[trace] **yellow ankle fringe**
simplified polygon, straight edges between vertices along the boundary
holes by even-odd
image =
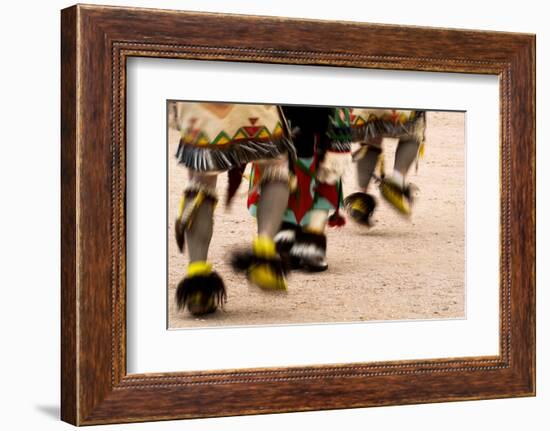
[[[267,258],[271,258],[276,256],[276,247],[274,241],[270,237],[266,236],[259,236],[254,239],[253,244],[253,251],[256,256],[261,257]]]
[[[201,276],[205,276],[209,275],[212,271],[212,264],[205,261],[196,261],[192,262],[188,265],[187,274],[188,277]]]

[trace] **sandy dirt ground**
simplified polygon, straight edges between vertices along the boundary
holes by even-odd
[[[174,237],[174,221],[180,196],[187,179],[186,169],[177,165],[175,158],[169,160],[168,293],[168,323],[170,328],[320,323],[414,319],[444,319],[465,317],[465,256],[464,252],[465,216],[464,115],[460,113],[430,112],[427,119],[427,141],[424,159],[420,161],[418,172],[412,168],[408,179],[420,188],[411,219],[404,219],[382,200],[373,182],[370,187],[378,202],[375,215],[376,225],[369,230],[350,221],[342,228],[327,230],[329,271],[315,274],[293,272],[289,278],[289,289],[287,294],[269,294],[249,285],[243,275],[233,273],[228,265],[229,254],[235,248],[250,244],[256,229],[255,220],[248,213],[246,206],[247,183],[245,179],[228,211],[222,204],[226,188],[226,175],[221,175],[218,181],[218,191],[222,199],[216,210],[214,234],[208,258],[227,283],[228,300],[225,309],[205,318],[197,318],[176,309],[174,298],[176,285],[186,272],[187,256],[179,253]],[[357,190],[354,168],[344,178],[344,196]],[[385,140],[386,170],[392,167],[396,141]],[[169,133],[169,155],[175,154],[179,137],[178,132],[172,128]]]

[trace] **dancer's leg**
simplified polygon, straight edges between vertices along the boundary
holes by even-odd
[[[420,144],[417,138],[411,137],[400,139],[396,150],[394,166],[394,170],[391,176],[383,180],[380,186],[380,190],[383,197],[398,211],[402,214],[408,216],[411,214],[413,201],[413,187],[406,183],[406,176],[410,168],[417,157]]]
[[[344,200],[344,205],[349,216],[358,223],[371,228],[373,223],[371,218],[376,206],[376,202],[373,196],[367,192],[380,158],[382,151],[382,136],[374,138],[371,138],[366,145],[358,151],[359,157],[357,160],[357,171],[358,185],[362,192],[357,192],[350,195]]]
[[[190,173],[190,182],[185,193],[185,199],[188,204],[192,204],[198,193],[201,192],[208,195],[197,207],[190,221],[190,225],[186,230],[186,238],[189,255],[189,262],[202,261],[207,261],[209,247],[213,233],[213,221],[214,209],[216,202],[214,199],[217,179],[217,175],[208,175],[196,173]]]
[[[184,192],[183,205],[176,224],[176,231],[182,230],[181,234],[185,235],[189,257],[189,263],[186,276],[179,283],[176,290],[176,301],[180,309],[187,308],[193,315],[201,315],[214,312],[219,305],[223,305],[226,296],[224,283],[219,275],[212,270],[212,265],[207,261],[208,251],[213,232],[213,218],[214,210],[217,200],[215,188],[217,175],[197,173],[191,170],[188,184]]]
[[[258,162],[261,177],[260,182],[260,195],[257,206],[257,235],[252,244],[252,252],[234,253],[232,264],[236,270],[244,270],[250,282],[265,290],[276,291],[283,291],[287,289],[284,266],[276,249],[274,238],[281,225],[282,219],[288,203],[289,192],[288,177],[289,179],[288,162],[286,155],[275,159]]]
[[[395,180],[402,183],[403,187],[405,184],[405,178],[410,168],[416,159],[418,154],[419,146],[418,140],[413,138],[406,138],[404,139],[400,139],[396,149],[393,175]]]
[[[377,165],[381,154],[381,143],[382,137],[376,140],[377,145],[369,144],[366,145],[366,154],[361,158],[357,162],[357,170],[358,184],[360,188],[363,192],[367,192],[367,190]]]
[[[261,182],[261,192],[257,209],[257,227],[258,237],[267,237],[272,239],[278,231],[281,225],[282,219],[288,203],[289,193],[288,178],[289,174],[288,169],[288,162],[286,157],[263,163],[263,170]]]

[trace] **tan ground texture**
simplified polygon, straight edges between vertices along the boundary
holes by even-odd
[[[250,244],[256,229],[255,220],[247,212],[246,204],[247,184],[244,180],[229,210],[225,209],[222,203],[226,188],[226,175],[221,175],[218,181],[218,191],[222,197],[216,210],[214,234],[208,258],[227,283],[228,300],[225,309],[205,318],[195,318],[188,313],[177,310],[174,299],[176,285],[186,272],[187,256],[179,253],[174,237],[174,221],[181,192],[187,179],[187,172],[171,156],[169,163],[168,290],[168,327],[173,328],[346,322],[415,319],[442,319],[463,317],[465,312],[465,257],[464,250],[465,220],[464,113],[430,112],[427,119],[427,141],[424,159],[420,163],[417,174],[412,167],[408,179],[420,188],[412,217],[408,220],[401,217],[382,200],[373,182],[370,190],[379,202],[374,217],[376,225],[369,230],[348,220],[344,227],[328,229],[328,272],[314,274],[294,272],[289,276],[288,294],[269,294],[249,285],[243,275],[233,273],[227,263],[231,250]],[[344,196],[357,190],[354,168],[344,178]],[[396,141],[388,140],[384,142],[387,168],[392,168]],[[175,154],[179,137],[175,128],[169,131],[169,155]]]

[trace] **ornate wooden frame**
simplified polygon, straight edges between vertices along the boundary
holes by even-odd
[[[62,11],[61,41],[62,55],[62,152],[61,198],[62,212],[62,373],[61,419],[77,425],[374,406],[535,395],[535,35],[263,17],[78,5]],[[125,363],[125,91],[125,63],[129,56],[340,66],[364,68],[492,74],[500,76],[501,166],[500,355],[493,357],[465,357],[430,360],[258,369],[127,375]]]

